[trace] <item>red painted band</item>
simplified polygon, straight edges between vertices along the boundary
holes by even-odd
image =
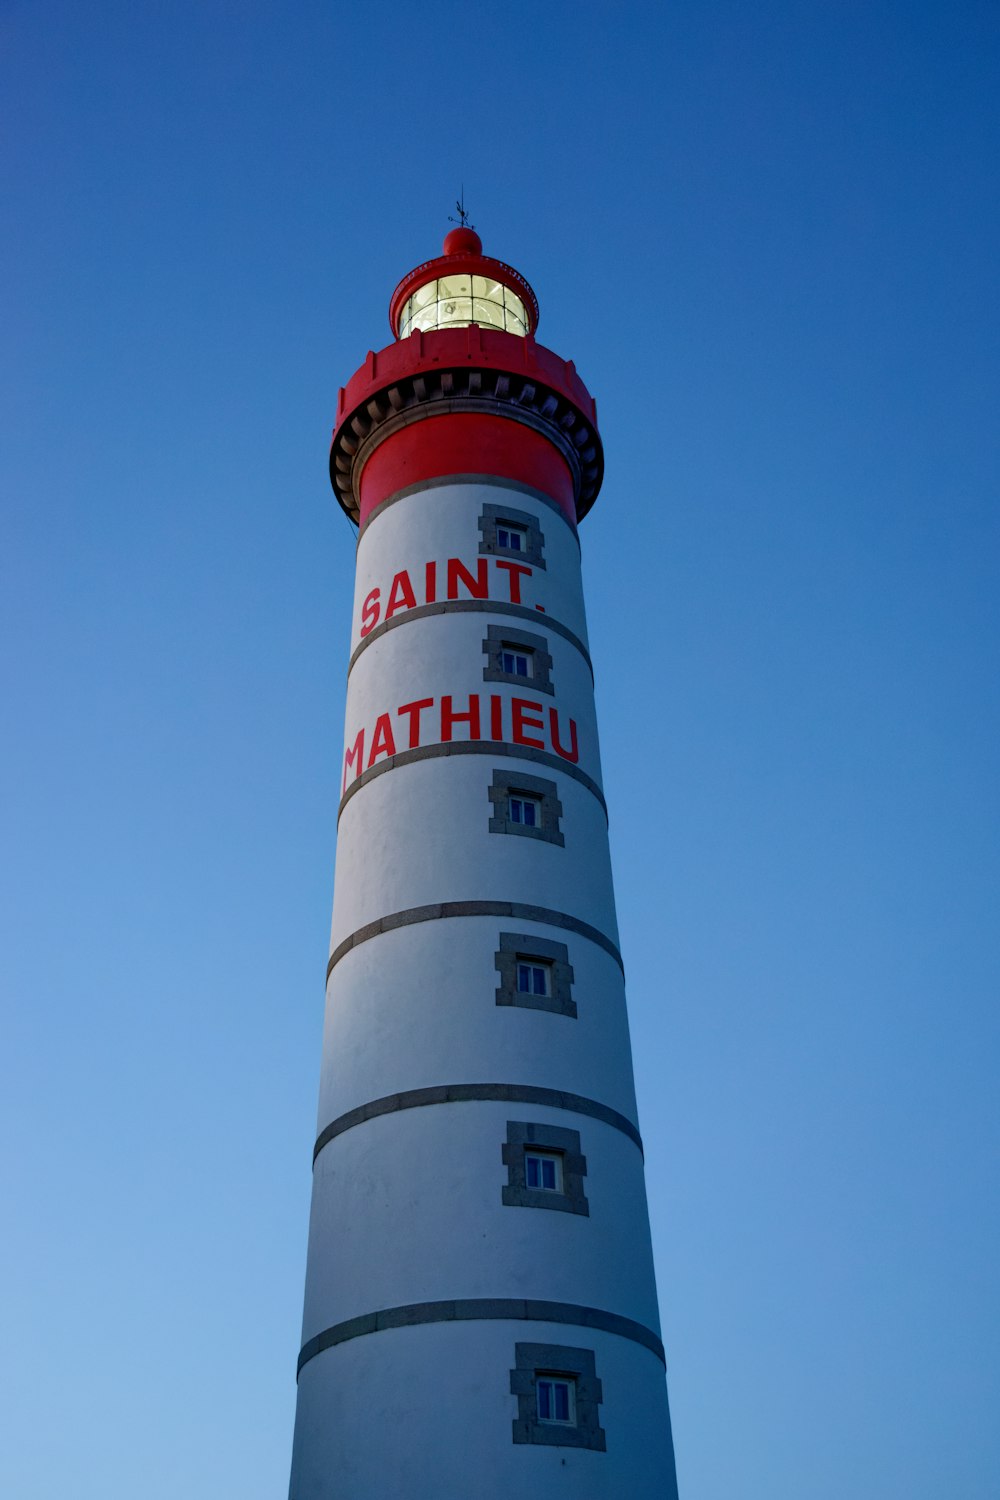
[[[508,372],[514,377],[539,381],[574,404],[588,421],[597,426],[596,404],[571,361],[567,361],[533,339],[474,324],[425,332],[418,331],[375,352],[369,352],[365,361],[338,394],[335,434],[352,413],[395,383],[424,372],[468,366],[478,369]]]
[[[414,484],[456,474],[482,474],[518,482],[542,491],[554,499],[575,529],[576,521],[573,478],[567,464],[553,444],[542,434],[516,420],[489,414],[453,412],[426,418],[399,429],[372,451],[361,473],[359,487],[361,526],[376,506],[392,494]]]

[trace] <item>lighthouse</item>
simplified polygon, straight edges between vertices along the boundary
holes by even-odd
[[[335,889],[290,1498],[299,1500],[676,1500],[676,1482],[612,877],[577,529],[598,495],[604,467],[594,401],[572,363],[537,342],[538,300],[520,272],[485,254],[478,234],[464,223],[446,235],[442,253],[405,275],[390,300],[391,344],[369,355],[339,394],[329,469],[336,499],[359,528],[339,803]]]

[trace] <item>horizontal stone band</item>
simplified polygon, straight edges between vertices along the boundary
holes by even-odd
[[[665,1355],[661,1339],[655,1332],[635,1320],[590,1306],[530,1299],[464,1299],[409,1304],[362,1315],[331,1326],[305,1343],[299,1355],[297,1376],[309,1361],[325,1350],[358,1337],[387,1330],[443,1322],[499,1320],[539,1322],[599,1330],[631,1340],[649,1350],[665,1365]]]
[[[404,624],[436,615],[451,613],[490,613],[517,617],[534,622],[536,626],[559,635],[573,645],[584,658],[593,681],[593,666],[588,650],[581,639],[566,626],[549,615],[528,606],[502,601],[483,599],[462,599],[417,605],[379,623],[357,646],[351,656],[348,666],[348,676],[363,651],[390,630]]]
[[[623,962],[620,951],[611,939],[591,925],[563,912],[525,903],[481,900],[431,904],[402,910],[383,917],[358,929],[346,938],[333,950],[327,966],[327,980],[338,962],[355,947],[384,933],[404,926],[446,918],[457,918],[486,916],[508,918],[548,925],[576,933],[600,947],[611,956],[624,974]]]
[[[350,784],[342,796],[338,811],[338,824],[345,807],[356,793],[381,774],[417,762],[437,758],[462,755],[486,755],[496,758],[510,758],[532,761],[567,775],[586,787],[598,801],[607,820],[607,806],[602,790],[596,781],[574,764],[551,752],[495,740],[441,742],[398,752],[366,770]]]
[[[587,1097],[543,1087],[506,1084],[463,1084],[426,1087],[384,1096],[345,1113],[330,1123],[319,1135],[312,1154],[314,1162],[325,1146],[339,1135],[370,1120],[403,1110],[451,1103],[493,1101],[521,1104],[532,1104],[567,1111],[596,1119],[625,1134],[643,1152],[640,1133],[632,1121],[618,1111]]]

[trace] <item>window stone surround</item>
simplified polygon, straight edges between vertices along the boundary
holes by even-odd
[[[477,523],[482,537],[479,546],[479,553],[509,558],[539,569],[547,569],[543,554],[545,539],[537,518],[532,514],[510,507],[486,502],[483,506]],[[500,546],[497,536],[497,527],[506,521],[525,531],[525,549],[517,550]]]
[[[501,932],[499,936],[500,946],[495,955],[495,966],[500,976],[500,984],[496,991],[496,1005],[529,1008],[577,1019],[577,1004],[572,997],[571,987],[575,976],[566,944],[527,934]],[[551,993],[543,996],[517,991],[517,967],[519,962],[539,961],[547,965],[551,979]]]
[[[553,781],[495,767],[488,795],[494,811],[489,820],[490,833],[508,834],[536,839],[563,847],[566,841],[558,823],[564,810],[557,794],[557,784]],[[540,824],[534,827],[512,821],[509,816],[508,798],[512,794],[538,799],[540,803]]]
[[[584,1193],[583,1180],[587,1172],[586,1158],[581,1151],[580,1132],[568,1128],[532,1122],[507,1120],[507,1140],[503,1143],[501,1154],[503,1163],[508,1169],[508,1182],[502,1189],[503,1206],[547,1209],[589,1217],[589,1203]],[[562,1188],[560,1192],[526,1187],[525,1152],[534,1148],[541,1151],[556,1152],[562,1157]]]
[[[516,628],[489,625],[482,647],[487,663],[483,670],[483,681],[511,684],[522,689],[553,695],[554,689],[551,680],[553,659],[544,636]],[[502,657],[504,650],[519,648],[531,656],[532,674],[527,678],[503,670]]]
[[[518,1414],[511,1425],[513,1443],[581,1448],[602,1452],[606,1451],[606,1436],[599,1423],[598,1407],[603,1401],[602,1383],[596,1372],[595,1352],[589,1349],[551,1344],[519,1342],[515,1344],[515,1365],[510,1371],[510,1391],[518,1400]],[[539,1421],[537,1414],[537,1379],[541,1375],[571,1378],[575,1384],[575,1425]]]

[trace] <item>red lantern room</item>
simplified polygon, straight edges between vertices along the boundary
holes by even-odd
[[[397,286],[390,303],[389,319],[395,337],[403,338],[417,329],[424,331],[448,327],[475,325],[500,329],[520,336],[533,335],[538,324],[538,304],[533,290],[521,274],[503,262],[484,256],[479,235],[469,225],[455,228],[445,237],[442,255],[413,269]]]
[[[511,266],[483,254],[480,236],[465,224],[448,232],[441,255],[414,268],[395,288],[388,313],[395,342],[369,357],[339,394],[330,463],[331,481],[341,506],[361,526],[378,506],[412,486],[448,476],[487,474],[547,492],[574,525],[594,504],[603,476],[603,451],[596,424],[596,405],[572,364],[535,341],[539,305],[529,282]]]

